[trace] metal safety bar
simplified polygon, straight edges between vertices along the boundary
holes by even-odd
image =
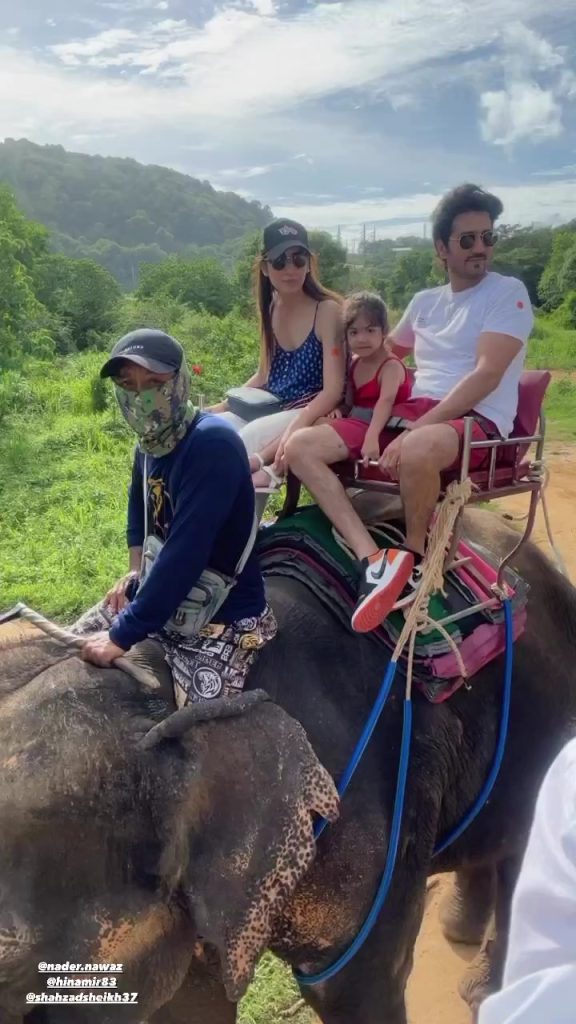
[[[524,532],[515,546],[499,565],[496,590],[502,592],[505,569],[531,535],[535,520],[542,482],[543,459],[545,436],[545,415],[541,410],[537,432],[529,436],[502,438],[483,441],[473,441],[474,417],[464,417],[464,431],[459,479],[462,484],[470,474],[471,452],[481,449],[490,450],[486,487],[476,484],[469,502],[498,499],[524,493],[530,493],[530,504]],[[537,445],[534,458],[526,461],[526,475],[518,479],[513,478],[519,466],[509,465],[512,480],[498,487],[496,479],[498,453],[505,447],[529,447],[533,444]],[[399,494],[399,484],[395,481],[364,479],[359,474],[364,465],[362,459],[354,462],[353,482],[363,489],[394,495]],[[370,460],[368,465],[375,468],[379,465],[378,460]],[[451,617],[448,621],[456,621]]]

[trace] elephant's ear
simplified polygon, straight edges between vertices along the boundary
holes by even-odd
[[[301,726],[277,706],[269,702],[257,706],[239,718],[197,726],[183,742],[194,765],[194,774],[186,796],[177,809],[178,819],[172,818],[170,852],[164,862],[164,875],[174,881],[179,869],[175,861],[187,845],[187,865],[179,882],[186,892],[200,937],[218,948],[228,997],[237,1001],[250,983],[259,955],[268,946],[274,922],[314,858],[313,814],[333,820],[338,816],[338,796],[331,777],[317,759]]]

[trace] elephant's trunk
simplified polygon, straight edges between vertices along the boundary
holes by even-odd
[[[191,704],[177,711],[151,729],[142,739],[139,744],[140,748],[149,750],[165,739],[179,738],[195,725],[210,721],[242,715],[256,705],[269,699],[268,695],[262,690],[253,690],[240,697],[230,698],[222,698]]]

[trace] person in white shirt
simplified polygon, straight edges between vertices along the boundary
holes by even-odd
[[[576,738],[565,746],[552,765],[541,787],[529,840],[513,899],[508,950],[501,991],[489,997],[481,1006],[478,1024],[573,1024],[576,1019]]]
[[[391,479],[399,481],[407,528],[405,548],[379,550],[346,496],[345,490],[329,466],[350,457],[348,449],[336,432],[321,424],[294,433],[285,451],[289,467],[300,478],[355,553],[361,564],[360,595],[352,617],[352,627],[362,633],[376,628],[393,608],[409,604],[417,589],[429,525],[440,493],[440,472],[459,465],[466,414],[474,417],[473,441],[509,435],[518,405],[518,386],[525,359],[527,340],[533,325],[533,311],[523,282],[490,271],[491,256],[497,239],[493,225],[504,209],[500,199],[475,185],[465,183],[444,196],[433,215],[433,238],[436,250],[446,269],[449,283],[416,294],[390,337],[395,353],[403,357],[412,352],[416,370],[411,400],[393,408],[392,419],[380,437],[380,467]],[[489,455],[475,449],[470,468],[479,468]]]

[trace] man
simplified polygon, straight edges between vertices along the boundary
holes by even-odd
[[[159,638],[174,676],[178,703],[240,692],[256,652],[277,632],[273,614],[266,604],[263,581],[255,553],[248,550],[254,538],[254,494],[245,446],[232,428],[215,416],[196,413],[189,401],[190,378],[181,346],[170,336],[158,330],[139,330],[126,335],[116,344],[100,375],[112,378],[121,413],[138,436],[128,506],[129,573],[112,588],[103,603],[76,623],[79,634],[106,627],[83,643],[83,658],[105,667],[146,637]],[[207,567],[228,581],[238,576],[213,620],[196,634],[185,627],[187,599]],[[144,542],[151,563],[142,582],[141,569]]]
[[[572,1024],[576,1018],[576,739],[565,746],[552,765],[544,781],[538,798],[533,826],[513,900],[509,942],[502,991],[489,998],[481,1007],[479,1024]]]
[[[417,293],[390,337],[396,355],[413,354],[416,370],[411,400],[395,408],[391,425],[401,425],[401,432],[385,431],[381,436],[380,468],[399,483],[406,517],[406,545],[401,549],[379,550],[350,503],[330,464],[348,456],[336,442],[315,442],[314,428],[295,433],[287,451],[288,464],[310,491],[360,560],[362,576],[359,597],[352,619],[353,628],[363,633],[377,627],[393,608],[410,602],[418,585],[429,524],[440,494],[440,472],[459,464],[465,415],[474,417],[473,441],[509,436],[517,409],[519,380],[524,365],[527,340],[534,322],[529,297],[523,282],[489,271],[496,236],[493,225],[504,209],[500,200],[472,184],[461,185],[443,197],[433,216],[433,241],[448,274],[448,284]],[[476,449],[471,460],[471,469],[479,466],[487,455]]]

